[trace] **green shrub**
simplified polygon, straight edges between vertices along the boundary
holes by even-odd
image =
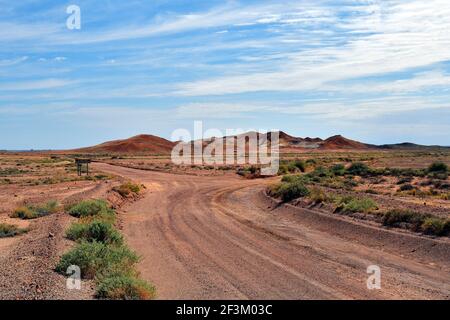
[[[345,188],[352,189],[352,188],[357,186],[358,184],[358,182],[354,180],[352,176],[347,176],[345,180],[343,182]]]
[[[71,216],[78,217],[83,217],[99,215],[99,214],[104,213],[110,214],[114,212],[109,208],[107,201],[96,199],[91,200],[86,200],[82,201],[77,204],[73,205],[68,212]]]
[[[328,177],[332,176],[331,172],[326,168],[321,166],[316,168],[315,169],[311,174],[317,177]]]
[[[79,222],[73,224],[66,232],[66,238],[78,241],[77,245],[61,257],[55,269],[58,273],[65,274],[69,266],[74,265],[80,267],[82,277],[86,279],[94,279],[97,286],[97,297],[105,299],[152,299],[155,295],[155,288],[140,279],[135,267],[139,257],[124,244],[123,238],[114,227],[115,212],[107,206],[106,202],[102,200],[87,200],[74,205],[69,210],[72,215],[80,217]]]
[[[383,216],[383,225],[388,226],[392,226],[399,227],[401,223],[405,223],[410,225],[409,228],[415,231],[419,231],[421,226],[425,219],[430,216],[425,214],[415,212],[408,210],[398,209],[394,209],[386,212]]]
[[[407,183],[402,185],[401,185],[399,189],[401,190],[399,191],[407,191],[415,189],[413,185]]]
[[[293,173],[297,172],[298,171],[300,170],[296,167],[294,162],[290,162],[287,164],[288,172]]]
[[[112,299],[116,300],[120,299],[127,300],[147,300],[151,299],[155,297],[155,288],[144,281],[134,276],[126,275],[118,275],[114,276],[106,277],[99,281],[98,288],[96,294],[97,298],[104,299]]]
[[[329,178],[333,177],[334,174],[328,169],[322,166],[320,166],[316,168],[311,172],[304,176],[312,182],[315,182],[320,183]]]
[[[432,172],[428,174],[428,177],[441,180],[446,180],[448,177],[448,173],[446,172]]]
[[[280,164],[279,167],[278,171],[278,175],[283,175],[289,173],[289,169],[287,165],[285,164]]]
[[[0,238],[11,237],[27,232],[27,229],[18,228],[17,226],[8,224],[0,223]]]
[[[298,179],[296,175],[284,175],[281,180],[283,182],[292,182],[296,180],[297,179]]]
[[[337,164],[331,167],[331,171],[334,175],[339,176],[343,176],[345,173],[345,166],[341,164]]]
[[[324,203],[329,201],[330,199],[330,198],[322,189],[315,187],[314,187],[310,189],[310,191],[309,198],[315,203]]]
[[[109,244],[114,244],[119,245],[123,243],[123,239],[119,232],[113,227],[113,225],[107,222],[95,220],[89,223],[76,223],[72,224],[70,228],[66,232],[66,237],[71,240],[78,241],[86,241],[91,242],[95,241],[104,243]]]
[[[410,183],[412,181],[412,177],[402,177],[404,178],[400,178],[397,182],[398,185],[401,185],[406,183]]]
[[[364,176],[368,174],[369,172],[369,168],[365,163],[359,162],[355,162],[354,164],[353,162],[347,170],[348,173],[353,175]]]
[[[282,177],[281,181],[284,182],[290,183],[295,182],[300,182],[307,183],[308,181],[307,177],[304,175],[286,175]]]
[[[23,207],[16,208],[12,214],[9,216],[12,218],[29,219],[33,219],[37,218],[37,216],[36,212],[32,210],[28,207],[23,206]]]
[[[45,204],[34,207],[34,209],[36,212],[38,216],[43,216],[55,213],[57,212],[58,202],[53,200],[49,201]]]
[[[431,235],[442,236],[448,234],[448,230],[446,230],[446,221],[443,221],[445,220],[439,218],[429,217],[424,220],[421,226],[421,229],[423,233]]]
[[[348,196],[340,199],[336,212],[341,212],[345,213],[349,212],[354,213],[356,212],[369,213],[377,209],[378,207],[376,202],[370,198],[361,198],[361,199],[350,197],[352,196]]]
[[[439,162],[433,162],[428,168],[428,172],[433,173],[439,172],[443,173],[447,173],[448,171],[448,167],[445,163]]]
[[[131,183],[132,182],[127,182],[123,184],[122,184],[119,186],[113,188],[114,191],[118,192],[121,196],[126,197],[133,193],[133,194],[137,194],[139,193],[141,189],[139,185]]]
[[[300,181],[294,181],[289,183],[283,182],[277,185],[270,190],[270,194],[276,197],[280,197],[283,202],[288,202],[292,200],[297,198],[302,197],[309,195],[309,191],[304,184]]]
[[[68,267],[72,265],[76,265],[80,267],[82,277],[87,279],[100,278],[113,273],[127,273],[132,267],[139,260],[137,255],[125,246],[114,246],[95,241],[89,242],[83,241],[62,256],[56,267],[56,271],[60,273],[65,274]]]
[[[302,172],[305,172],[306,168],[306,163],[304,161],[300,160],[298,160],[298,159],[294,161],[293,164],[296,168]]]
[[[16,209],[15,208],[14,212],[9,216],[13,218],[28,219],[34,219],[48,215],[56,212],[57,210],[58,204],[57,202],[52,200],[53,201],[49,201],[43,205],[39,205],[35,206],[31,205],[27,206],[23,206]]]

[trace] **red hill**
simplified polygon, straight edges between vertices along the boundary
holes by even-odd
[[[324,140],[320,147],[322,149],[367,149],[370,147],[369,146],[363,143],[349,139],[346,138],[340,135],[335,135]]]
[[[70,150],[74,152],[85,153],[140,153],[163,154],[169,154],[175,144],[175,143],[160,137],[149,135],[142,134],[132,137],[128,139],[121,140],[117,140],[106,142],[95,146],[73,150]]]

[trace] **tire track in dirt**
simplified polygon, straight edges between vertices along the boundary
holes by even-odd
[[[125,206],[121,219],[124,233],[130,246],[143,257],[139,267],[143,277],[156,285],[159,299],[329,299],[431,298],[450,299],[449,261],[435,261],[432,257],[418,258],[408,255],[401,256],[387,247],[372,246],[370,242],[357,232],[351,238],[338,236],[330,225],[323,227],[320,219],[315,223],[303,223],[297,216],[312,213],[297,209],[275,208],[262,199],[261,191],[271,180],[245,180],[234,176],[202,177],[180,175],[126,168],[99,163],[95,163],[96,169],[116,174],[146,184],[148,191],[143,199]],[[382,272],[382,290],[368,290],[366,286],[366,267],[372,264],[380,265]],[[380,229],[381,238],[385,231]]]

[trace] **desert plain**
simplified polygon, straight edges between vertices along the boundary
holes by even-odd
[[[450,152],[448,148],[401,145],[380,147],[367,146],[338,136],[324,142],[297,139],[288,135],[281,135],[280,166],[277,176],[260,177],[258,166],[242,164],[212,165],[174,165],[169,155],[173,142],[151,136],[144,135],[125,140],[115,141],[89,148],[65,151],[5,152],[0,153],[0,225],[0,299],[72,299],[123,298],[124,293],[108,281],[101,281],[98,274],[90,274],[82,268],[81,290],[68,290],[67,276],[60,266],[65,254],[81,243],[66,231],[83,218],[72,213],[79,202],[102,199],[115,214],[114,226],[130,249],[136,254],[132,274],[149,284],[151,294],[136,294],[138,298],[165,299],[450,299],[450,182],[449,178]],[[369,266],[378,266],[381,273],[381,288],[368,289]],[[91,159],[89,174],[77,175],[75,158]],[[304,148],[307,143],[315,144],[314,148]]]

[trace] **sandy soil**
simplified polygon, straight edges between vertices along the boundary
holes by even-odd
[[[23,299],[92,299],[94,292],[93,283],[89,281],[83,281],[81,290],[66,290],[66,278],[62,275],[57,274],[54,270],[60,255],[71,247],[73,243],[64,238],[64,232],[74,219],[67,214],[61,212],[29,221],[9,218],[6,213],[0,213],[0,222],[10,223],[22,227],[29,227],[30,231],[17,237],[0,239],[0,300]],[[33,199],[57,199],[62,202],[78,201],[87,198],[98,198],[105,197],[114,184],[109,181],[88,184],[82,183],[72,183],[71,187],[63,186],[40,186],[39,189],[46,188],[46,193],[36,192],[36,196],[30,189],[23,197],[27,196]],[[20,191],[24,192],[28,190],[21,187]],[[8,208],[0,205],[0,208],[6,209]],[[9,207],[12,203],[5,202]],[[5,195],[1,193],[0,198]]]
[[[364,225],[349,219],[322,214],[311,210],[276,204],[264,196],[262,191],[273,179],[244,180],[236,176],[204,177],[140,170],[96,163],[94,168],[143,183],[147,188],[146,196],[131,204],[124,206],[120,216],[122,228],[129,245],[143,257],[139,267],[143,277],[156,285],[159,299],[418,299],[450,299],[450,244],[447,238],[438,240]],[[368,290],[366,286],[367,275],[366,270],[369,265],[378,265],[381,269],[381,290]]]

